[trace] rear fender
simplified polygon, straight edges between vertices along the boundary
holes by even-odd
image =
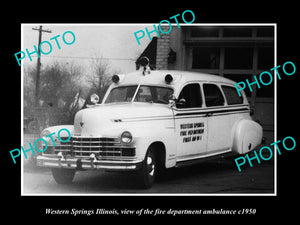
[[[236,125],[234,126],[232,150],[237,153],[241,154],[245,154],[250,151],[252,150],[260,144],[262,140],[263,132],[262,126],[258,123],[252,120],[247,119],[243,119],[239,121],[238,121]]]

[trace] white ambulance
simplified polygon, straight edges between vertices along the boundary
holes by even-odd
[[[182,166],[200,162],[204,159],[235,154],[244,154],[252,150],[261,143],[263,130],[261,126],[250,118],[250,110],[245,93],[240,98],[235,87],[235,82],[219,76],[183,71],[152,71],[145,65],[144,70],[122,75],[112,75],[112,83],[104,97],[101,104],[97,104],[98,96],[93,95],[91,100],[94,104],[77,112],[73,125],[55,126],[44,129],[40,135],[48,142],[48,149],[41,155],[37,157],[37,165],[45,167],[51,167],[54,178],[58,183],[71,183],[76,171],[89,170],[124,171],[134,171],[138,174],[142,187],[147,188],[151,187],[158,173],[167,168]],[[72,136],[69,142],[60,142],[58,137],[53,137],[55,144],[46,136],[63,128],[68,129]]]

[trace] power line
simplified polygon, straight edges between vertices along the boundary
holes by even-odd
[[[40,28],[35,27],[31,29],[34,30],[36,30],[40,32],[41,34],[41,32],[45,32],[52,33],[52,31],[48,29],[46,30],[42,29],[42,26],[38,27]]]

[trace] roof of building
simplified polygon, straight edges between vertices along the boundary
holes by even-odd
[[[149,43],[145,49],[136,61],[136,69],[138,70],[140,67],[140,62],[139,62],[142,57],[145,56],[149,59],[150,63],[150,65],[149,65],[151,69],[155,69],[156,68],[156,64],[157,46],[157,37],[153,37],[150,43]]]

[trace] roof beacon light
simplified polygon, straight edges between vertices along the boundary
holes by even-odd
[[[172,75],[168,74],[165,76],[165,81],[168,85],[169,84],[173,81],[173,79]]]
[[[144,67],[148,66],[150,61],[148,57],[144,56],[142,56],[139,61],[140,61],[140,64]]]
[[[140,65],[144,67],[143,70],[143,75],[147,74],[145,73],[150,74],[150,66],[149,68],[150,61],[148,57],[144,56],[142,56],[139,60]]]
[[[121,78],[117,75],[113,75],[112,77],[112,81],[115,83],[118,83],[120,79]]]

